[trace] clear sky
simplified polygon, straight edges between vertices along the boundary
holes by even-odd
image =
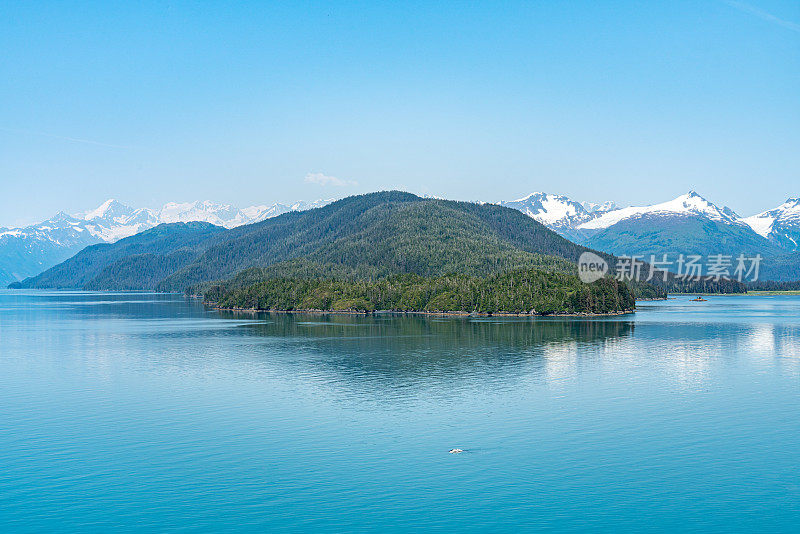
[[[41,2],[8,0],[0,4],[0,226],[36,222],[62,209],[71,212],[92,208],[110,196],[137,207],[203,198],[243,205],[338,196],[394,188],[467,200],[513,199],[538,189],[579,199],[641,205],[668,200],[691,189],[749,216],[800,194],[800,1],[661,1],[389,2]]]

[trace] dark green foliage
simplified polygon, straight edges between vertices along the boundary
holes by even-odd
[[[746,285],[736,280],[721,278],[717,280],[711,277],[703,277],[698,280],[682,280],[674,276],[670,276],[666,282],[659,280],[653,282],[653,285],[670,293],[718,293],[723,294],[746,293]]]
[[[761,264],[760,275],[760,280],[771,280],[785,282],[791,282],[800,280],[800,252],[793,252],[776,255],[765,256]]]
[[[755,281],[747,284],[747,289],[755,291],[796,291],[800,290],[800,281],[789,281],[785,282],[767,281]]]
[[[151,253],[134,255],[125,257],[107,266],[83,287],[87,290],[101,290],[112,288],[119,290],[134,290],[145,289],[154,287],[167,276],[194,260],[197,256],[197,251],[183,248],[178,250],[164,254],[157,254]]]
[[[272,278],[250,286],[232,289],[222,286],[213,286],[205,293],[205,300],[224,308],[238,308],[272,310],[304,310],[369,312],[379,310],[405,312],[522,313],[550,314],[555,313],[608,313],[634,309],[634,297],[627,287],[611,278],[605,278],[591,284],[584,284],[576,276],[532,269],[508,272],[483,278],[461,275],[426,277],[415,275],[399,275],[377,280],[355,280]]]

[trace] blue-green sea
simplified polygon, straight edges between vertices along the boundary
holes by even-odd
[[[406,531],[637,531],[796,532],[800,523],[800,296],[726,296],[695,304],[683,295],[667,301],[641,303],[636,314],[609,318],[451,318],[379,315],[370,316],[220,313],[176,294],[4,291],[0,292],[0,532],[216,531],[373,532]]]

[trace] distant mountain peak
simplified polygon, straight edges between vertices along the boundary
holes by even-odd
[[[606,202],[601,204],[576,202],[565,196],[542,192],[534,192],[524,197],[513,201],[500,202],[500,205],[519,210],[552,229],[559,229],[563,231],[568,231],[603,214],[617,206],[612,202]]]
[[[536,191],[529,194],[524,197],[508,202],[524,202],[529,200],[533,198],[539,198],[548,196],[548,194],[543,192]]]
[[[744,224],[733,210],[724,210],[704,198],[695,191],[691,190],[686,194],[682,195],[670,201],[647,206],[634,206],[611,210],[577,227],[583,230],[598,230],[607,228],[624,220],[646,216],[663,216],[699,217],[729,224],[740,225]]]
[[[121,203],[115,199],[110,198],[93,210],[84,213],[81,218],[87,220],[106,219],[110,219],[129,216],[135,211],[131,208]]]
[[[619,208],[614,201],[609,201],[598,203],[584,201],[579,203],[590,213],[605,212],[612,211]]]
[[[57,212],[54,216],[49,219],[49,221],[63,220],[66,219],[72,219],[73,217],[65,212],[66,211],[60,210],[62,211]]]

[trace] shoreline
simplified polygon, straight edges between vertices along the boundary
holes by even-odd
[[[208,307],[221,311],[256,313],[306,314],[319,315],[335,314],[340,315],[413,315],[443,317],[608,317],[626,315],[635,313],[635,309],[626,310],[604,313],[587,313],[583,312],[573,313],[561,313],[541,314],[500,312],[496,313],[461,312],[402,311],[392,310],[359,311],[355,310],[327,310],[305,309],[287,310],[247,308],[224,308],[204,303]]]
[[[751,290],[747,292],[748,295],[759,296],[779,296],[783,295],[794,296],[800,296],[800,290]]]

